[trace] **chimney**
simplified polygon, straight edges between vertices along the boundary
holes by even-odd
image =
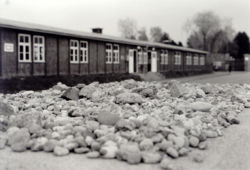
[[[92,32],[95,33],[102,34],[102,30],[104,29],[101,28],[92,28]]]

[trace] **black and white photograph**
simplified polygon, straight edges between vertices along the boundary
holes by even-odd
[[[0,0],[0,170],[250,170],[250,4],[250,0]]]

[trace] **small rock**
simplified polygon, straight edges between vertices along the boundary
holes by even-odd
[[[91,145],[94,141],[94,140],[91,136],[87,136],[85,139],[86,144],[89,146],[91,146]]]
[[[157,163],[161,161],[162,155],[161,157],[160,153],[156,152],[146,151],[147,152],[143,152],[141,153],[142,157],[142,161],[143,159],[144,163],[148,163],[152,164],[153,163]]]
[[[194,147],[198,147],[199,143],[199,139],[197,137],[193,136],[192,135],[189,139],[189,142],[190,146]]]
[[[100,151],[102,154],[104,158],[115,158],[118,151],[118,148],[116,143],[112,141],[107,141],[107,143],[106,141],[102,147],[101,147]]]
[[[179,155],[176,149],[172,147],[169,147],[169,149],[168,147],[166,151],[169,156],[173,158],[178,158],[179,156]]]
[[[34,151],[38,151],[43,150],[44,145],[48,142],[48,139],[45,137],[39,137],[41,138],[37,138],[34,143],[31,147],[31,150]]]
[[[60,82],[58,82],[57,85],[53,86],[53,89],[60,90],[60,91],[67,90],[69,87],[64,84],[63,84]]]
[[[131,79],[127,80],[125,80],[120,83],[122,84],[124,88],[131,89],[137,87],[137,84],[135,80]]]
[[[101,144],[99,142],[93,141],[91,144],[91,149],[94,151],[99,151],[101,147]]]
[[[196,92],[197,97],[200,98],[205,97],[206,96],[205,92],[201,89],[197,89]]]
[[[20,129],[19,129],[11,134],[11,135],[8,136],[8,143],[13,151],[20,152],[26,151],[26,149],[28,145],[28,143],[30,139],[30,135],[28,131],[28,129],[24,128]]]
[[[176,81],[171,81],[170,84],[170,93],[172,97],[177,97],[177,98],[182,96],[185,92],[183,91],[185,91],[183,86]]]
[[[151,88],[145,88],[141,90],[140,94],[145,97],[154,97],[156,95],[157,91],[157,89],[153,88],[155,89]]]
[[[214,138],[218,137],[218,135],[216,131],[211,130],[207,130],[203,132],[205,133],[207,138]]]
[[[79,89],[76,88],[76,87],[72,87],[68,89],[63,93],[62,98],[69,100],[78,100],[79,98]]]
[[[176,167],[172,164],[168,158],[163,158],[161,161],[160,166],[162,169],[167,170],[176,170]]]
[[[52,152],[54,149],[57,143],[56,140],[52,139],[49,140],[44,144],[43,149],[45,152]]]
[[[89,99],[91,98],[93,93],[96,91],[96,87],[92,85],[89,85],[84,87],[80,90],[79,95],[81,97],[85,97]]]
[[[14,109],[8,104],[1,101],[0,102],[0,115],[9,116],[15,114]]]
[[[202,150],[203,150],[207,149],[208,145],[207,146],[207,142],[200,142],[198,148]]]
[[[132,121],[127,120],[123,119],[121,119],[118,121],[117,122],[115,126],[118,130],[131,130],[135,129],[137,125],[136,124],[134,120],[134,122]]]
[[[134,143],[128,143],[126,144],[122,144],[119,149],[117,154],[120,159],[121,157],[121,159],[126,161],[131,164],[137,164],[141,162],[141,155],[140,150],[138,144]]]
[[[210,103],[204,102],[193,102],[195,103],[191,103],[190,106],[191,109],[197,111],[207,112],[211,110],[210,109],[213,107]]]
[[[147,138],[143,139],[140,143],[139,146],[141,150],[149,150],[153,148],[153,143],[151,139]]]
[[[178,136],[173,138],[173,143],[174,141],[175,146],[177,146],[177,148],[182,148],[185,144],[185,140],[184,136]]]
[[[119,110],[116,105],[111,105],[111,106],[105,109],[99,111],[97,119],[99,123],[107,125],[115,125],[120,118],[119,111]]]
[[[188,149],[184,147],[182,148],[178,151],[180,156],[184,156],[188,154],[189,150],[190,149]]]
[[[245,108],[250,108],[250,102],[246,102],[244,105]]]
[[[125,92],[127,93],[122,93],[117,95],[115,101],[117,103],[126,104],[126,103],[130,104],[134,104],[136,103],[141,104],[143,101],[142,96],[136,93],[131,93]]]
[[[89,152],[90,151],[89,148],[83,147],[79,147],[81,148],[74,148],[74,152],[80,154],[84,154]]]
[[[193,153],[192,156],[193,161],[199,163],[203,162],[204,158],[204,155],[200,153],[196,152],[197,153]]]
[[[5,137],[1,137],[0,135],[0,150],[5,148],[5,146],[7,143],[7,139]]]
[[[64,156],[69,154],[69,150],[66,148],[60,146],[56,146],[54,149],[54,155],[59,156]]]
[[[172,141],[164,140],[162,142],[158,144],[160,150],[165,151],[168,149],[166,148],[173,147],[173,142]]]
[[[92,102],[98,102],[102,101],[104,96],[105,96],[105,93],[101,90],[95,90],[92,94],[90,99],[91,99]]]
[[[99,122],[91,120],[87,121],[86,120],[86,125],[87,127],[90,131],[94,131],[99,128]]]
[[[86,155],[87,158],[98,158],[100,155],[100,153],[96,151],[90,151],[92,152],[88,152]]]

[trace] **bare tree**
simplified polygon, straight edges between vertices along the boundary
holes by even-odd
[[[158,26],[154,27],[151,27],[150,30],[151,40],[155,42],[160,42],[163,35],[163,33],[162,29]]]
[[[191,33],[188,39],[187,43],[189,47],[196,48],[204,50],[207,50],[211,52],[218,52],[223,45],[224,43],[228,43],[232,38],[233,37],[233,33],[232,24],[225,19],[223,20],[218,16],[209,10],[208,12],[199,13],[194,16],[194,18],[188,21],[187,22],[185,26],[186,31]]]
[[[118,28],[121,33],[121,36],[125,38],[131,39],[135,39],[136,38],[137,30],[137,24],[135,20],[130,18],[126,18],[124,19],[120,19],[118,22]]]
[[[143,27],[139,30],[138,31],[138,40],[147,41],[148,41],[148,38],[145,27]]]

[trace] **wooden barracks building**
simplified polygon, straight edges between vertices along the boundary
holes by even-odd
[[[125,39],[116,37],[103,35],[101,29],[93,29],[93,33],[88,33],[57,28],[3,19],[0,19],[0,78],[5,79],[7,78],[33,76],[78,75],[120,73],[135,73],[158,72],[164,73],[169,71],[180,72],[198,72],[209,68],[207,56],[207,52],[188,48],[159,43]]]

